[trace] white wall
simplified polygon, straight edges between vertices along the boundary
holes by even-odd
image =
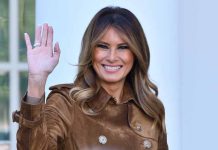
[[[36,20],[39,25],[46,22],[54,26],[55,34],[55,40],[59,40],[62,51],[60,63],[50,77],[46,88],[54,84],[69,82],[72,82],[75,76],[76,68],[69,64],[76,64],[80,48],[80,42],[84,31],[90,20],[98,10],[107,5],[116,5],[128,8],[138,17],[145,31],[151,51],[151,60],[150,75],[152,80],[158,85],[160,93],[160,98],[162,99],[166,109],[166,120],[168,135],[169,146],[171,150],[180,150],[180,132],[181,128],[180,125],[179,82],[180,77],[179,68],[178,33],[178,3],[174,0],[157,1],[143,0],[90,0],[92,1],[82,0],[78,1],[74,0],[37,0],[36,16]]]
[[[182,145],[184,150],[213,150],[217,149],[218,121],[217,117],[218,111],[217,107],[218,105],[218,95],[217,97],[218,89],[218,46],[217,42],[218,36],[218,21],[217,17],[218,11],[218,1],[214,0],[183,0],[180,4],[180,19],[181,17],[180,26],[180,35],[181,43],[180,47],[181,55],[181,66],[182,78],[181,82],[182,106]]]

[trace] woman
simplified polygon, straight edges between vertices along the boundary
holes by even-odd
[[[148,79],[148,72],[150,57],[149,48],[142,28],[138,20],[129,10],[118,7],[105,7],[96,14],[88,26],[84,34],[82,41],[82,46],[78,64],[79,68],[75,82],[72,84],[65,84],[53,86],[45,104],[44,95],[45,86],[48,75],[51,73],[57,64],[60,54],[60,49],[58,43],[56,43],[53,51],[53,31],[52,27],[45,24],[41,27],[36,28],[34,49],[32,46],[28,34],[24,34],[27,47],[28,66],[29,70],[27,94],[23,98],[20,111],[16,111],[13,115],[13,120],[19,123],[19,129],[17,135],[17,145],[18,149],[46,149],[50,150],[55,149],[78,150],[140,150],[144,149],[157,150],[168,150],[165,125],[165,114],[164,107],[158,97],[158,91],[156,86]]]

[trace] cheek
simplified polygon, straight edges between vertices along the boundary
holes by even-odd
[[[94,65],[95,64],[100,62],[101,61],[101,57],[98,55],[94,55],[93,60]]]
[[[101,62],[104,57],[104,54],[98,50],[96,49],[94,50],[93,59],[93,64],[97,64]]]
[[[93,60],[93,64],[92,62],[94,70],[98,73],[99,72],[102,60],[104,57],[102,53],[101,53],[97,50],[96,49],[93,55],[93,59],[92,57]]]
[[[132,52],[129,52],[125,54],[124,57],[124,61],[131,71],[131,69],[132,68],[134,61],[134,56]]]

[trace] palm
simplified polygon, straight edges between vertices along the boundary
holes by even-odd
[[[39,43],[38,44],[37,46],[33,48],[28,34],[25,34],[25,38],[27,49],[27,57],[28,63],[29,75],[34,76],[40,76],[43,78],[47,78],[47,77],[54,69],[58,62],[60,55],[60,51],[58,43],[55,44],[54,49],[53,46],[53,31],[52,27],[51,27],[46,24],[44,24],[43,29],[43,33],[42,31],[42,27],[40,26],[36,28],[35,37],[35,43]]]
[[[41,46],[39,47],[37,47],[31,50],[28,50],[27,56],[28,62],[29,73],[32,74],[37,74],[35,75],[43,74],[47,74],[47,75],[52,72],[56,65],[57,65],[58,61],[58,57],[52,57],[51,58],[52,54],[50,51],[51,47]]]

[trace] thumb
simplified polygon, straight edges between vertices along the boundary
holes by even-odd
[[[54,52],[53,56],[56,57],[60,58],[59,57],[61,52],[59,45],[58,41],[57,43],[56,41],[54,48]]]

